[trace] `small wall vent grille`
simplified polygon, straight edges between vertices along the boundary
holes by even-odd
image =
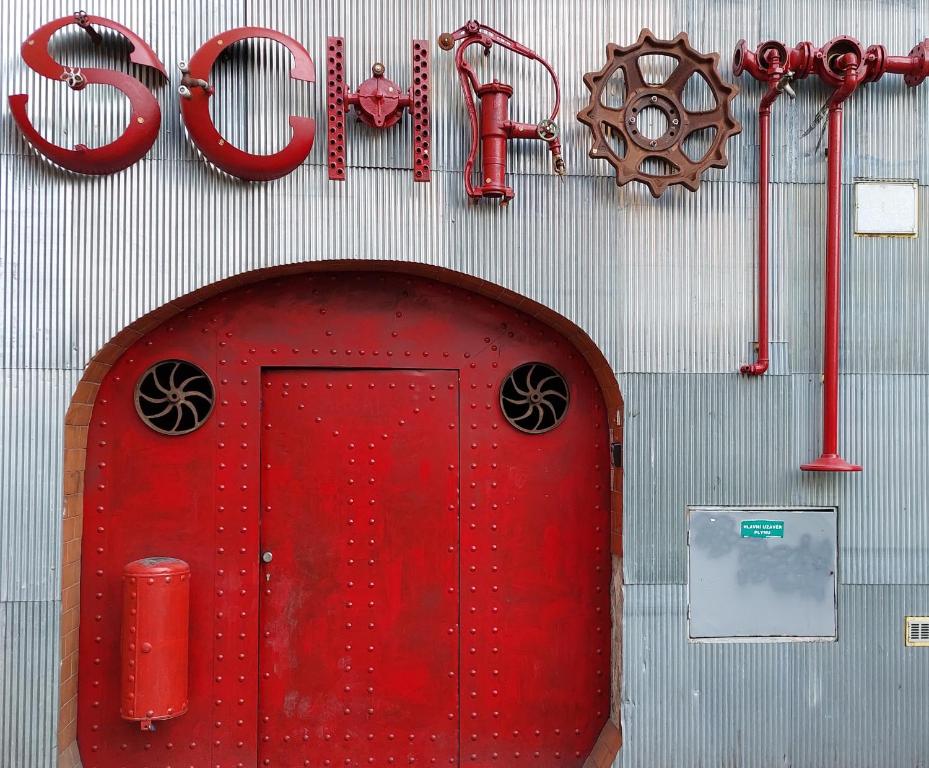
[[[509,423],[518,430],[526,433],[537,434],[548,432],[560,424],[566,413],[569,402],[569,388],[565,379],[557,370],[543,363],[534,362],[521,365],[512,371],[502,383],[500,390],[500,403],[503,414]]]
[[[135,405],[139,417],[149,428],[163,435],[183,435],[198,429],[210,415],[214,402],[214,389],[209,377],[199,366],[186,361],[173,359],[162,361],[152,366],[140,377],[135,390]]]
[[[907,646],[914,647],[929,647],[929,616],[906,616],[905,635],[905,641]]]

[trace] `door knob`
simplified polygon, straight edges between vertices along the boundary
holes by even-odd
[[[273,553],[270,551],[266,551],[262,553],[261,558],[262,562],[266,564],[271,562],[273,558]]]

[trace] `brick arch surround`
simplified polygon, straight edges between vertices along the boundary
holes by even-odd
[[[58,744],[59,748],[59,768],[74,768],[81,765],[76,743],[81,549],[84,501],[83,489],[88,434],[97,393],[109,370],[134,343],[169,319],[211,298],[254,283],[311,273],[364,272],[392,273],[419,277],[454,286],[520,311],[548,326],[570,342],[587,363],[599,386],[607,409],[611,442],[622,442],[622,400],[613,371],[593,341],[576,325],[552,310],[504,288],[464,274],[441,268],[402,262],[374,262],[363,259],[298,264],[252,271],[210,285],[167,303],[124,328],[93,357],[75,391],[65,418],[64,494],[61,634]],[[621,566],[622,468],[612,470],[610,542],[614,560],[613,673],[611,714],[585,766],[603,768],[611,763],[620,746],[618,681],[621,623],[619,612]]]

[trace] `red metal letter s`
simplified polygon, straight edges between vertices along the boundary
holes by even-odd
[[[268,38],[285,46],[294,57],[295,63],[290,74],[291,78],[311,83],[315,81],[315,68],[309,53],[299,42],[284,34],[270,29],[258,27],[240,27],[221,34],[208,41],[195,52],[189,63],[181,62],[180,67],[184,75],[179,91],[181,98],[181,114],[190,137],[207,160],[226,173],[248,181],[268,181],[283,177],[295,170],[306,158],[312,147],[315,135],[315,122],[312,118],[293,116],[288,117],[294,135],[286,147],[277,153],[266,155],[251,154],[231,145],[218,132],[209,113],[209,100],[214,91],[208,80],[212,66],[221,53],[232,44],[248,38]]]
[[[167,77],[163,65],[149,45],[129,29],[111,20],[78,12],[74,16],[60,18],[39,28],[22,46],[22,56],[29,67],[46,78],[64,81],[74,90],[81,90],[88,85],[98,84],[114,86],[129,99],[131,106],[129,125],[118,139],[99,148],[89,148],[81,144],[70,150],[52,143],[43,138],[29,120],[26,109],[29,96],[25,94],[9,95],[9,102],[12,115],[26,139],[34,148],[58,166],[77,173],[99,175],[115,173],[131,166],[148,152],[155,140],[160,126],[161,114],[157,100],[142,82],[128,74],[105,68],[81,68],[63,66],[48,54],[48,43],[55,32],[74,23],[88,32],[96,44],[102,39],[91,24],[113,29],[131,42],[130,61],[154,68]]]

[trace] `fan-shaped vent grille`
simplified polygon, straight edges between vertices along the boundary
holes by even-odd
[[[534,362],[521,365],[512,371],[502,383],[500,391],[500,401],[503,414],[511,425],[521,431],[534,434],[544,433],[556,427],[564,418],[569,402],[569,392],[567,382],[557,370],[543,363]]]
[[[135,401],[137,413],[144,423],[158,433],[168,435],[183,435],[198,429],[210,415],[214,402],[214,391],[212,383],[204,371],[192,363],[180,360],[164,360],[150,367],[140,378],[136,386]]]

